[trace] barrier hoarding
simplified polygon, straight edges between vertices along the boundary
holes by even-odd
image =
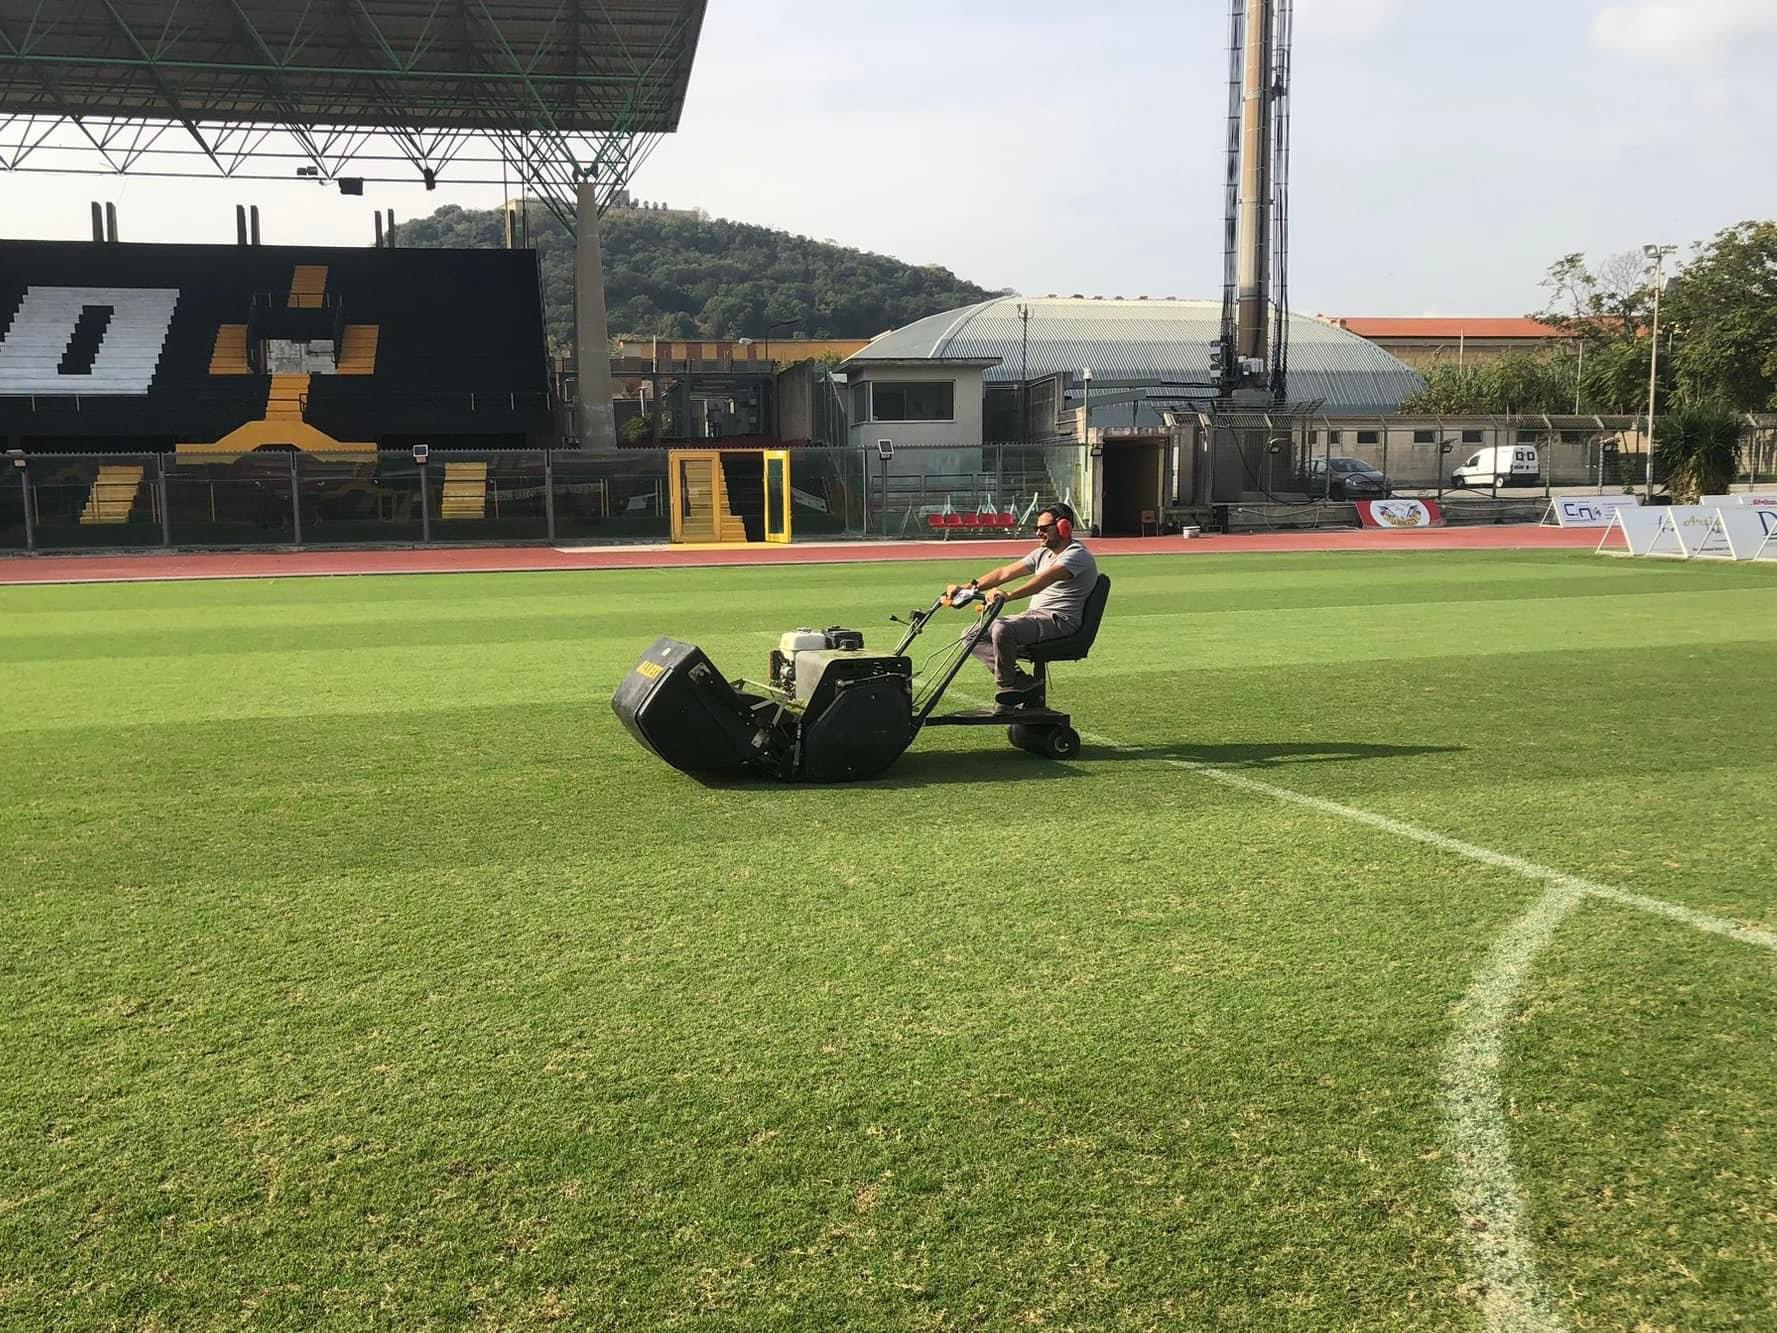
[[[1442,526],[1445,521],[1437,502],[1407,499],[1357,501],[1356,506],[1360,522],[1364,527],[1391,529],[1409,529]]]
[[[1724,506],[1718,510],[1719,520],[1716,533],[1721,548],[1697,554],[1743,562],[1756,560],[1777,535],[1777,506]]]
[[[1609,527],[1612,515],[1621,507],[1640,507],[1640,497],[1626,494],[1612,495],[1590,495],[1559,497],[1552,500],[1541,524],[1568,528],[1596,528]]]
[[[1661,527],[1644,555],[1661,558],[1690,559],[1702,554],[1719,554],[1727,552],[1726,543],[1717,529],[1721,507],[1697,505],[1664,507]]]
[[[1665,527],[1665,510],[1624,505],[1612,511],[1595,553],[1620,556],[1646,556]],[[1613,535],[1620,539],[1621,548],[1612,548]]]

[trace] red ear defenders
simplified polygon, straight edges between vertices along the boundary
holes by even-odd
[[[1072,541],[1074,516],[1070,507],[1060,503],[1046,508],[1055,521],[1058,536],[1063,543]]]

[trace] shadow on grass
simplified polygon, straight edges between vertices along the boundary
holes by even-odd
[[[1081,760],[1104,762],[1171,760],[1214,767],[1271,769],[1309,763],[1340,763],[1466,752],[1466,746],[1393,745],[1328,741],[1211,744],[1187,743],[1109,750],[1085,744]]]
[[[1343,763],[1465,752],[1464,746],[1422,746],[1307,741],[1274,743],[1213,744],[1178,743],[1170,745],[1111,749],[1086,743],[1078,757],[1067,761],[1049,760],[1008,746],[1002,750],[948,751],[909,749],[885,774],[850,784],[882,789],[916,788],[939,785],[1037,781],[1083,777],[1099,766],[1132,761],[1177,761],[1221,768],[1274,769],[1306,763]],[[799,787],[830,784],[786,783],[751,770],[690,775],[707,787],[793,790]]]
[[[842,784],[781,781],[754,770],[684,774],[711,789],[776,789],[790,791],[811,786],[852,786],[889,789],[1087,776],[1083,771],[1008,746],[1004,749],[962,752],[908,750],[882,775]]]

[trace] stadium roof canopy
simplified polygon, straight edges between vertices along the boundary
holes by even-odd
[[[608,200],[661,135],[678,125],[707,0],[0,0],[0,166],[6,169],[271,178],[398,178],[516,181],[568,206],[580,178],[595,178]]]
[[[880,336],[853,357],[851,365],[884,359],[981,357],[998,359],[998,366],[986,371],[987,382],[1018,381],[1025,366],[1030,378],[1091,368],[1097,383],[1172,385],[1199,391],[1185,396],[1213,397],[1212,350],[1220,334],[1222,302],[1172,299],[1093,299],[1006,296],[926,318]],[[1346,330],[1310,317],[1289,317],[1289,394],[1294,400],[1320,400],[1326,412],[1343,415],[1390,412],[1424,384],[1417,373],[1383,349]],[[1028,327],[1021,318],[1020,307],[1029,310]]]

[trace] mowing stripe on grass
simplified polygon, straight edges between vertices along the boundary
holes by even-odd
[[[1500,1078],[1504,1025],[1530,966],[1565,918],[1589,896],[1657,915],[1715,934],[1777,951],[1777,933],[1622,890],[1352,806],[1300,792],[1201,762],[1173,758],[1160,761],[1210,780],[1359,824],[1549,885],[1549,890],[1502,934],[1456,1010],[1457,1025],[1439,1072],[1447,1139],[1453,1155],[1453,1190],[1471,1263],[1481,1283],[1480,1310],[1488,1328],[1503,1333],[1557,1333],[1566,1327],[1540,1282],[1531,1250],[1522,1233],[1523,1201],[1514,1177]],[[1094,746],[1136,754],[1135,748],[1101,735],[1081,733]]]

